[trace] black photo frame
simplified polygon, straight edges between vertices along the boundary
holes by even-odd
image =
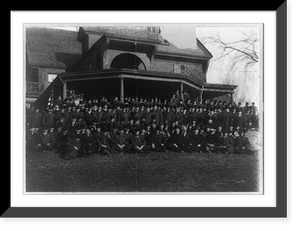
[[[11,207],[10,168],[5,173],[5,178],[8,179],[8,184],[3,189],[7,190],[1,201],[2,209],[0,213],[2,218],[99,218],[235,218],[282,218],[287,217],[287,120],[287,27],[287,1],[282,1],[279,5],[259,10],[276,11],[276,63],[281,65],[276,65],[276,91],[277,93],[276,104],[281,106],[276,108],[276,127],[277,125],[276,140],[282,141],[276,143],[276,207]],[[11,166],[11,162],[9,156],[2,162],[2,166]],[[242,8],[234,10],[254,10]],[[232,10],[226,8],[218,10]]]

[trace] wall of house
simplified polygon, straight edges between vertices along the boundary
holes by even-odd
[[[180,62],[172,60],[166,60],[158,59],[154,59],[151,63],[150,69],[148,70],[155,71],[171,73],[175,73],[175,64],[181,65],[182,64],[186,66],[186,72],[185,74],[191,77],[196,79],[200,79],[205,82],[206,82],[206,76],[202,68],[202,64],[186,62]]]

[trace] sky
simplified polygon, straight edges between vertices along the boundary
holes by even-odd
[[[263,77],[260,71],[260,62],[245,70],[245,65],[240,62],[237,66],[235,71],[231,71],[229,68],[233,61],[230,57],[218,59],[223,54],[223,46],[216,45],[216,43],[204,43],[205,47],[212,53],[213,57],[210,62],[207,74],[207,80],[212,83],[225,83],[239,85],[235,92],[237,99],[234,101],[241,101],[242,103],[249,102],[255,102],[258,107],[262,97],[262,92],[260,91]],[[249,26],[235,26],[202,26],[196,28],[196,35],[202,43],[204,42],[206,37],[214,37],[219,36],[224,43],[231,43],[244,40],[250,37],[257,38],[258,42],[255,43],[258,56],[261,56],[260,45],[260,38],[259,33],[260,29],[257,25]],[[241,43],[243,48],[249,44],[246,43]]]

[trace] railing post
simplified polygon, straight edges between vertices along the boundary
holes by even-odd
[[[181,81],[180,95],[181,100],[183,101],[183,82]]]
[[[67,98],[67,82],[64,82],[63,85],[63,92],[62,97],[63,95],[63,100]]]
[[[125,78],[121,77],[121,81],[120,94],[120,100],[123,105],[124,102],[124,79]]]

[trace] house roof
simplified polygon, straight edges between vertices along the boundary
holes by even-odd
[[[26,28],[26,49],[27,61],[29,65],[48,66],[58,67],[65,68],[72,67],[80,59],[82,50],[81,47],[81,43],[77,41],[77,37],[78,33],[73,31],[68,31],[56,29],[48,28]]]
[[[175,55],[184,56],[188,56],[196,58],[210,59],[212,57],[210,53],[208,52],[206,48],[204,50],[203,48],[198,46],[199,49],[192,49],[188,48],[184,49],[179,48],[172,44],[173,43],[167,42],[169,43],[164,43],[159,45],[157,51],[157,53],[162,54]]]
[[[139,39],[143,39],[152,40],[160,43],[163,40],[159,32],[159,28],[157,28],[156,32],[152,33],[147,30],[147,26],[82,26],[84,27],[80,27],[80,31],[82,30],[87,33],[92,33],[102,35],[104,34],[109,35],[115,35],[122,36],[125,38],[131,38],[133,37]]]
[[[188,49],[190,48],[182,49],[177,47],[170,42],[168,42],[162,37],[160,33],[159,28],[156,29],[156,33],[151,33],[148,31],[146,26],[88,26],[81,26],[81,33],[83,29],[83,31],[87,33],[92,33],[100,35],[106,34],[107,36],[114,35],[121,36],[125,38],[131,38],[144,39],[155,41],[159,43],[158,47],[156,51],[158,54],[171,55],[175,55],[191,57],[197,58],[208,59],[212,58],[212,56],[206,48],[201,44],[203,46],[199,46],[199,41],[197,41],[198,49]]]

